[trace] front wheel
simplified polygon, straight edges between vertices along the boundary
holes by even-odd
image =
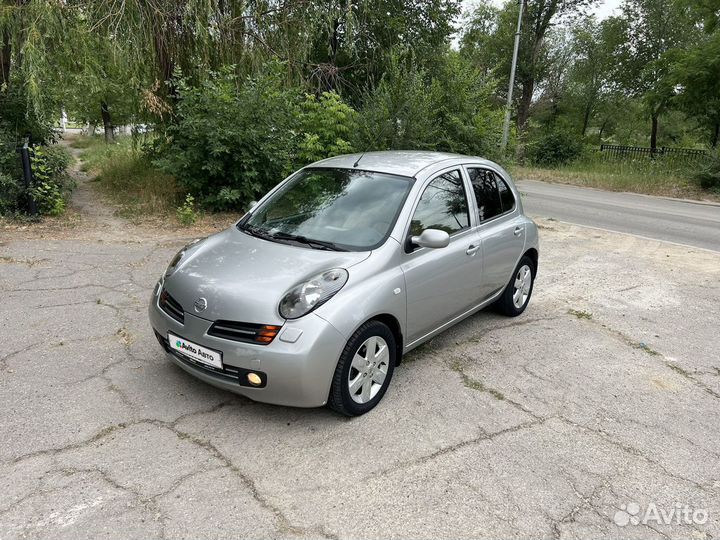
[[[375,407],[383,397],[391,381],[396,361],[396,344],[394,335],[386,325],[378,321],[369,321],[359,328],[348,341],[337,364],[328,401],[329,408],[348,416],[362,415]]]
[[[533,289],[535,273],[535,266],[532,260],[527,256],[523,256],[517,266],[510,280],[502,294],[496,303],[497,310],[507,316],[514,317],[523,313],[526,308],[531,296]]]

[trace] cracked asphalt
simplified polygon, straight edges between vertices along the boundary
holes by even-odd
[[[146,306],[152,287],[172,255],[195,231],[137,225],[116,217],[81,176],[71,227],[0,228],[0,483],[0,538],[579,538],[720,538],[720,361],[718,336],[720,253],[541,220],[542,262],[532,302],[523,316],[513,320],[482,311],[409,355],[398,369],[384,402],[367,416],[347,420],[325,409],[301,410],[258,404],[196,381],[165,359],[146,321]],[[668,512],[681,505],[707,512],[705,522],[658,521],[615,522],[632,503]]]

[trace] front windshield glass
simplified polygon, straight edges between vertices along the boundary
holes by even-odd
[[[254,234],[278,241],[297,241],[318,249],[366,250],[375,248],[387,238],[412,184],[411,178],[361,170],[316,168],[302,170],[259,207],[253,210],[250,217],[241,222],[240,228]]]

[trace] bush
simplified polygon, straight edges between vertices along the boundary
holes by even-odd
[[[31,147],[30,153],[34,182],[28,194],[24,184],[20,156],[17,150],[17,139],[11,132],[0,130],[0,214],[7,215],[16,214],[22,210],[21,201],[30,194],[35,198],[39,215],[61,215],[65,208],[73,183],[67,172],[72,158],[65,148],[56,145]]]
[[[43,215],[56,216],[60,215],[65,211],[66,205],[66,200],[59,186],[56,183],[49,181],[37,183],[30,191],[36,203],[39,214]]]
[[[565,131],[553,131],[540,136],[538,139],[528,144],[527,150],[527,154],[531,162],[536,165],[553,167],[567,163],[575,159],[581,154],[583,147],[577,136]]]
[[[702,189],[720,192],[720,153],[715,152],[704,166],[693,175],[695,181],[699,184]]]
[[[64,211],[74,184],[67,171],[72,159],[66,148],[55,145],[46,147],[38,146],[33,147],[30,154],[34,180],[34,184],[31,189],[31,194],[35,200],[39,214],[55,216],[61,215]]]
[[[265,193],[298,167],[328,157],[354,151],[350,140],[356,130],[356,112],[335,92],[325,92],[318,96],[305,94],[299,87],[287,87],[282,64],[272,63],[257,78],[239,79],[232,66],[210,75],[200,86],[191,86],[184,78],[177,81],[178,101],[173,121],[149,151],[154,163],[164,172],[175,177],[182,188],[191,194],[197,201],[213,210],[240,209]]]
[[[356,113],[354,109],[343,102],[340,96],[334,92],[323,92],[318,99],[315,95],[306,95],[305,100],[301,106],[300,125],[303,132],[303,136],[299,144],[298,157],[301,164],[311,163],[325,158],[353,152],[353,145],[349,142],[355,130],[356,118]]]
[[[393,149],[435,149],[439,136],[438,127],[433,120],[433,105],[426,80],[427,73],[416,65],[412,59],[405,59],[399,54],[394,54],[378,86],[363,97],[364,106],[360,115],[356,146],[360,149],[382,150]]]
[[[296,152],[298,136],[297,125],[299,91],[284,89],[280,69],[276,66],[257,79],[238,80],[231,68],[212,74],[198,87],[192,87],[184,80],[178,80],[178,100],[175,120],[166,128],[165,139],[153,148],[154,161],[160,169],[174,176],[181,185],[197,199],[213,209],[229,209],[241,206],[265,193],[291,171]]]
[[[195,198],[188,194],[185,199],[184,203],[176,209],[176,215],[178,219],[183,226],[191,226],[197,221],[198,215],[194,207]]]
[[[389,67],[376,89],[364,96],[364,106],[360,115],[357,147],[376,149],[423,149],[489,156],[495,155],[502,128],[502,110],[493,105],[493,85],[465,59],[456,53],[449,53],[431,74],[417,65],[411,55],[402,51],[397,51],[392,54]]]
[[[18,202],[23,193],[21,181],[22,175],[19,156],[16,151],[17,143],[15,135],[9,130],[3,130],[0,126],[0,215],[6,215],[15,213],[18,209]]]

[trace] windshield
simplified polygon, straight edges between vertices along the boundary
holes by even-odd
[[[381,244],[389,235],[412,184],[412,178],[352,169],[331,169],[320,168],[302,170],[239,224],[239,228],[249,233],[277,241],[299,242],[317,249],[355,250],[359,251],[373,249]]]

